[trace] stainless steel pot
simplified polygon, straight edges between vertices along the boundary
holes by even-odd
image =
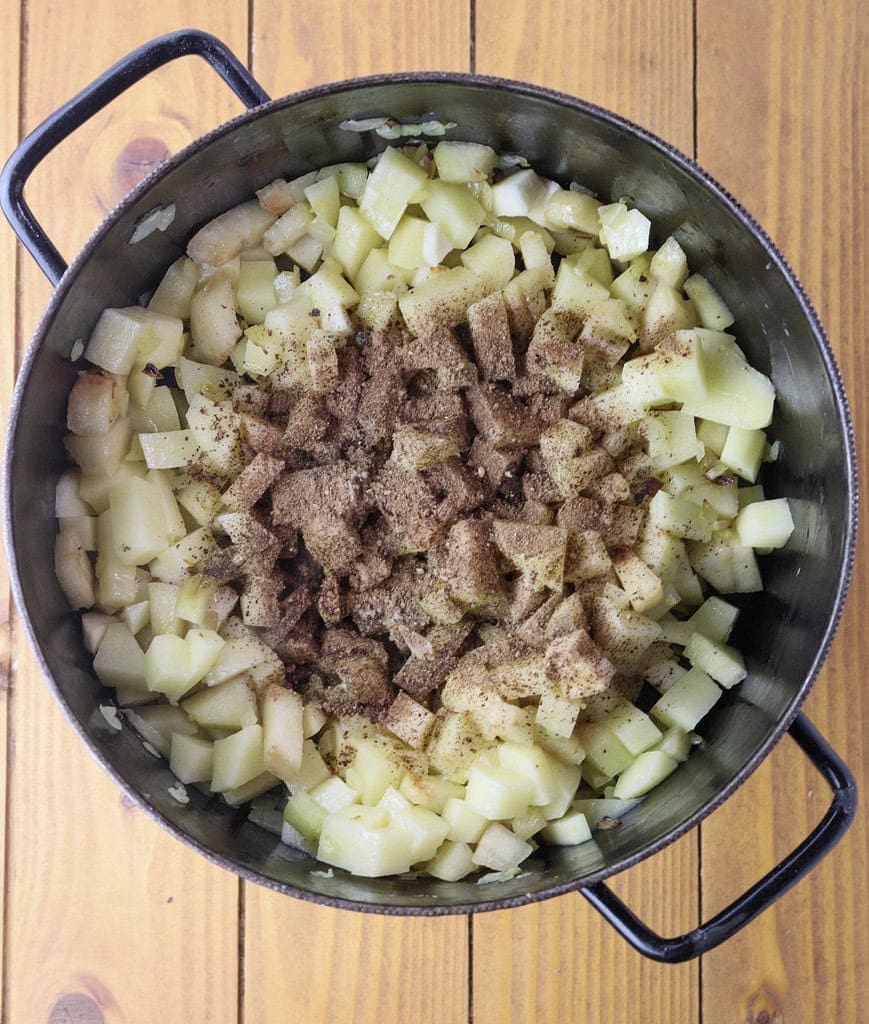
[[[211,36],[187,30],[156,40],[125,58],[38,128],[12,155],[0,180],[3,208],[19,236],[57,287],[22,366],[14,396],[5,462],[4,529],[16,602],[41,667],[76,732],[131,798],[178,838],[239,875],[282,892],[329,905],[381,913],[433,915],[511,907],[578,889],[643,953],[660,960],[685,960],[718,944],[772,903],[827,853],[847,829],[856,810],[856,789],[849,771],[799,711],[833,639],[851,573],[857,523],[857,476],[852,428],[841,380],[820,322],[799,282],[769,238],[732,197],[689,159],[647,132],[585,102],[529,85],[462,74],[402,74],[342,82],[271,101],[230,52]],[[781,458],[767,469],[767,493],[789,497],[797,526],[788,547],[763,562],[766,592],[745,598],[736,642],[747,655],[750,675],[703,723],[704,744],[633,812],[628,824],[580,847],[541,851],[533,866],[513,880],[481,887],[471,882],[353,878],[340,871],[326,878],[314,861],[289,851],[221,802],[192,791],[190,805],[182,807],[166,793],[173,780],[165,763],[150,756],[130,728],[115,733],[96,710],[107,698],[90,669],[77,624],[55,580],[52,562],[54,485],[62,466],[66,398],[75,374],[68,356],[74,339],[87,337],[103,307],[129,305],[152,288],[198,227],[269,181],[337,161],[368,159],[385,142],[339,129],[342,120],[384,114],[412,124],[433,118],[458,124],[451,135],[524,155],[545,174],[565,182],[576,176],[605,198],[628,195],[652,219],[659,241],[673,232],[687,252],[692,268],[708,276],[737,316],[740,338],[753,364],[772,377],[779,397],[772,431],[781,442]],[[71,131],[135,81],[165,62],[193,52],[205,58],[251,109],[162,164],[111,213],[68,268],[23,200],[23,185],[37,163]],[[603,883],[603,879],[648,857],[695,826],[746,779],[786,731],[830,782],[832,803],[820,825],[792,854],[728,908],[689,934],[671,939],[655,936]],[[155,207],[174,202],[177,214],[169,229],[128,245],[135,223]]]

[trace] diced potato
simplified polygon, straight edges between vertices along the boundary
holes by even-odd
[[[610,712],[606,721],[616,739],[624,745],[631,755],[636,756],[644,751],[653,747],[661,740],[662,735],[649,716],[628,701],[618,703]]]
[[[361,266],[371,251],[381,244],[380,236],[366,219],[355,207],[344,206],[339,210],[336,233],[332,250],[333,256],[342,267],[348,278],[355,282]]]
[[[651,709],[650,715],[667,727],[677,726],[687,732],[693,730],[699,722],[711,709],[721,697],[722,691],[706,673],[697,668],[693,668],[664,693]]]
[[[549,226],[560,229],[571,229],[586,235],[596,236],[601,228],[598,213],[601,203],[592,196],[581,192],[559,189],[551,194],[547,200],[544,212],[545,223]]]
[[[697,572],[721,593],[750,593],[762,590],[762,582],[753,549],[742,543],[735,532],[728,530],[715,532],[708,543],[689,543],[689,554],[691,563]]]
[[[736,532],[741,543],[747,547],[770,549],[780,548],[786,544],[794,529],[794,525],[788,501],[784,498],[752,502],[740,510],[735,523]]]
[[[704,509],[685,499],[675,498],[661,490],[653,498],[649,506],[649,521],[651,525],[681,538],[700,541],[708,541],[712,535],[713,519],[707,515]]]
[[[641,436],[645,437],[649,455],[656,469],[664,469],[692,459],[697,459],[703,456],[703,444],[697,440],[693,417],[677,411],[649,412],[639,426]]]
[[[613,795],[615,799],[630,799],[643,796],[669,776],[678,766],[678,761],[663,751],[650,750],[641,754],[622,774],[616,783]]]
[[[238,282],[236,288],[236,302],[240,313],[249,324],[262,324],[268,312],[276,307],[278,303],[274,288],[274,282],[277,272],[276,266],[273,260],[250,260],[241,262]]]
[[[514,772],[530,783],[532,789],[530,803],[535,806],[545,806],[554,798],[555,783],[550,761],[543,751],[533,746],[515,743],[503,743],[497,748],[500,766]]]
[[[67,410],[67,428],[75,434],[84,435],[105,434],[116,420],[126,412],[128,397],[125,379],[107,371],[98,371],[79,375],[70,393]]]
[[[230,806],[236,807],[246,803],[275,788],[279,781],[274,776],[267,772],[263,772],[243,785],[223,791],[221,795],[224,801]]]
[[[551,736],[566,739],[571,738],[579,713],[580,707],[577,702],[568,700],[556,694],[549,692],[544,692],[541,696],[535,717],[535,723]],[[547,750],[551,748],[544,744]]]
[[[309,203],[314,214],[332,227],[336,226],[340,208],[340,196],[337,178],[333,176],[325,176],[305,188],[304,194]]]
[[[763,429],[771,423],[775,392],[769,378],[750,367],[730,336],[711,331],[703,331],[700,336],[707,368],[707,395],[704,399],[686,400],[682,412],[727,425],[749,429]]]
[[[327,813],[332,813],[350,805],[358,803],[358,794],[342,780],[336,776],[332,776],[311,789],[309,796],[322,806]]]
[[[150,623],[150,604],[148,600],[127,606],[121,613],[121,619],[127,626],[132,634],[137,634]]]
[[[442,812],[443,819],[450,826],[446,837],[453,842],[470,843],[476,843],[488,824],[489,819],[475,810],[463,799],[452,797],[446,803]]]
[[[636,612],[646,613],[660,604],[664,599],[663,585],[661,579],[629,548],[623,548],[613,551],[611,557],[614,570],[630,599],[631,605]]]
[[[434,180],[426,185],[426,196],[422,201],[421,206],[428,219],[439,227],[451,248],[463,250],[468,246],[485,218],[485,211],[464,185]]]
[[[633,761],[633,754],[615,734],[609,722],[604,720],[580,725],[577,730],[577,737],[586,752],[585,763],[595,768],[609,777],[617,776]]]
[[[192,430],[175,430],[174,431],[146,433],[138,435],[146,465],[153,470],[163,470],[183,467],[195,462],[200,454],[200,446]]]
[[[224,639],[215,631],[208,629],[189,629],[184,639],[188,647],[190,661],[189,665],[191,684],[195,685],[204,679],[215,663],[225,643]]]
[[[210,741],[199,737],[186,735],[181,733],[172,733],[169,760],[171,772],[184,784],[190,784],[208,781],[212,778],[214,754],[214,744]]]
[[[652,293],[643,313],[643,330],[648,338],[666,337],[675,332],[697,327],[697,317],[691,303],[682,298],[678,291],[665,285],[658,285]]]
[[[551,822],[542,830],[541,837],[544,841],[552,845],[565,846],[578,845],[591,839],[591,830],[584,813],[578,810],[571,810],[559,819]]]
[[[139,433],[147,433],[159,431],[171,431],[180,429],[180,421],[177,407],[172,396],[176,393],[175,389],[165,386],[158,386],[151,391],[146,407],[140,409],[135,407],[130,410],[130,420],[133,430]]]
[[[446,838],[449,828],[448,823],[432,811],[422,807],[410,805],[391,813],[390,827],[399,828],[411,836],[411,863],[415,864],[432,858]]]
[[[390,786],[397,788],[400,784],[404,771],[383,744],[366,740],[361,740],[355,744],[356,754],[345,774],[345,781],[358,793],[363,804],[371,806],[377,803]]]
[[[475,864],[497,871],[506,871],[517,866],[533,852],[533,847],[504,826],[493,821],[486,829],[477,844],[472,859]]]
[[[264,773],[263,752],[263,727],[257,724],[248,726],[226,738],[215,742],[211,789],[215,792],[221,792],[239,787]]]
[[[83,641],[86,651],[95,655],[109,626],[117,620],[112,616],[99,612],[86,611],[82,613],[81,618]]]
[[[313,214],[309,205],[305,202],[300,202],[289,208],[264,234],[263,243],[267,251],[275,256],[286,252],[305,235],[313,219]]]

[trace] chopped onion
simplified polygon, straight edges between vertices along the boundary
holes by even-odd
[[[162,755],[160,753],[150,742],[143,740],[142,744],[145,750],[150,754],[156,758],[161,758]]]
[[[499,155],[497,165],[503,169],[509,169],[517,167],[528,168],[530,165],[527,159],[522,155],[513,153],[503,153]]]
[[[189,797],[185,788],[180,782],[175,785],[168,788],[169,795],[180,804],[185,804],[189,803]]]
[[[128,244],[132,245],[137,244],[156,230],[163,232],[169,227],[175,218],[176,210],[175,204],[173,203],[167,206],[155,208],[138,221],[130,237]]]
[[[99,705],[99,710],[102,716],[109,725],[116,731],[121,731],[123,727],[118,715],[118,709],[111,705]]]
[[[385,117],[373,117],[365,119],[348,119],[339,123],[339,128],[346,131],[361,133],[378,129],[389,120]]]
[[[85,346],[81,339],[76,339],[73,343],[70,354],[70,360],[74,362],[78,361],[84,353]]]

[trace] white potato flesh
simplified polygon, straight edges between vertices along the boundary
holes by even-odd
[[[439,178],[447,182],[485,182],[494,169],[498,156],[492,148],[481,144],[465,142],[442,141],[433,149],[433,157]]]
[[[67,410],[67,427],[74,434],[83,435],[106,434],[117,419],[126,412],[128,395],[124,378],[106,371],[80,374],[70,393]]]
[[[359,199],[359,210],[369,221],[382,238],[389,240],[412,198],[429,181],[425,171],[393,148],[387,148],[366,181],[365,187]]]
[[[426,865],[426,872],[433,877],[446,881],[457,881],[474,871],[477,867],[473,860],[473,852],[469,844],[447,840],[441,846],[437,853]]]

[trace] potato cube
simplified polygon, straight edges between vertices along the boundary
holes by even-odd
[[[504,826],[493,821],[487,828],[476,845],[472,858],[475,864],[497,871],[506,871],[517,866],[533,852],[533,847]]]
[[[734,647],[715,642],[699,633],[694,633],[686,645],[683,653],[692,666],[704,671],[723,688],[728,689],[740,682],[748,675],[742,654]]]
[[[794,529],[794,524],[787,498],[756,501],[742,508],[736,519],[735,528],[741,544],[752,548],[780,548],[786,544]]]
[[[413,836],[410,832],[389,824],[387,812],[373,808],[352,806],[339,813],[327,815],[323,823],[317,850],[317,858],[335,866],[343,868],[358,876],[371,877],[403,873],[409,870],[412,863]]]
[[[141,690],[146,688],[144,653],[126,624],[113,621],[108,624],[93,661],[94,672],[104,686],[117,687],[125,687]]]
[[[169,761],[172,773],[184,784],[190,784],[209,781],[212,777],[214,753],[214,744],[210,741],[199,737],[186,735],[182,733],[172,733]]]
[[[491,821],[508,819],[525,814],[532,801],[534,787],[527,778],[499,765],[485,765],[478,762],[470,767],[466,796],[468,806]]]
[[[678,766],[678,761],[662,751],[650,750],[640,754],[637,758],[621,775],[616,783],[613,793],[615,799],[631,799],[643,796],[674,772]]]
[[[221,792],[240,787],[264,773],[263,747],[263,729],[261,725],[256,724],[248,726],[225,738],[214,743],[213,774],[211,784],[212,791]]]
[[[711,709],[722,695],[722,691],[706,673],[698,668],[693,668],[688,672],[663,694],[650,711],[650,715],[666,727],[676,726],[687,732],[693,730],[699,722]]]
[[[630,548],[622,547],[614,550],[610,553],[614,570],[630,599],[631,605],[636,612],[645,613],[661,604],[664,599],[663,585],[661,579]]]
[[[168,634],[154,637],[144,655],[144,670],[145,682],[149,690],[162,693],[176,701],[192,687],[190,659],[190,650],[184,639]]]
[[[541,832],[541,838],[550,845],[565,846],[578,845],[592,839],[591,829],[583,812],[576,810],[571,810],[562,817],[549,823]]]
[[[161,359],[160,366],[169,365],[170,360],[162,361],[166,352],[174,352],[176,359],[181,350],[183,327],[181,319],[136,306],[122,309],[104,309],[90,338],[84,354],[88,361],[115,374],[128,375],[137,362],[148,360],[152,352],[160,353],[154,356]]]
[[[436,878],[450,882],[459,880],[476,869],[471,848],[467,843],[445,840],[435,856],[426,865],[425,869],[428,874]]]
[[[243,679],[234,679],[220,685],[206,688],[198,692],[184,701],[183,706],[186,713],[203,728],[237,730],[256,723],[258,719],[256,699],[247,681]]]

